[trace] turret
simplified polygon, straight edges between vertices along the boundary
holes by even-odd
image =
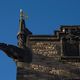
[[[20,9],[20,14],[19,27],[19,32],[17,37],[18,39],[18,46],[21,48],[25,48],[26,46],[26,42],[28,35],[29,35],[33,34],[26,28],[25,23],[25,19],[24,14],[22,9]]]

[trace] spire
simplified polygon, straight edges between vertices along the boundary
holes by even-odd
[[[32,34],[32,32],[31,32],[26,28],[25,23],[25,18],[27,17],[25,17],[22,9],[20,9],[20,13],[19,26],[19,31],[17,36],[18,40],[18,46],[21,48],[25,48],[27,43],[27,39],[26,41],[27,36]]]
[[[26,41],[25,30],[26,29],[25,24],[24,14],[22,9],[20,9],[20,13],[19,26],[19,31],[17,36],[18,40],[18,45],[20,48],[24,48],[26,44]]]
[[[22,32],[25,28],[25,19],[29,18],[27,17],[29,16],[25,16],[23,11],[24,10],[20,9],[20,32]]]
[[[25,28],[25,19],[24,14],[22,9],[20,9],[20,32],[22,32]]]

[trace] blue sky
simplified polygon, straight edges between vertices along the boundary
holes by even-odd
[[[23,9],[23,10],[27,16],[28,13],[28,17],[29,17],[27,21],[26,20],[26,25],[30,31],[31,30],[33,33],[34,34],[53,34],[53,31],[57,29],[59,29],[60,25],[80,25],[80,0],[0,0],[0,42],[3,42],[12,44],[17,45],[17,38],[16,38],[18,30],[19,30],[19,10],[22,9]],[[10,58],[5,55],[1,50],[0,52],[0,80],[16,80],[16,65],[14,61]]]

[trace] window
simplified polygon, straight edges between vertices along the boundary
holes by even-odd
[[[62,39],[62,43],[63,55],[66,56],[79,56],[79,41],[77,39],[77,42],[74,38],[74,40],[71,38],[66,38],[68,39],[64,38]]]

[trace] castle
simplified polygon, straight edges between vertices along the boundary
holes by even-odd
[[[18,46],[10,45],[8,45],[4,43],[0,43],[0,49],[4,51],[9,57],[13,58],[17,66],[17,80],[80,80],[80,26],[78,25],[71,26],[67,25],[62,25],[59,30],[54,31],[54,35],[36,35],[32,34],[32,32],[27,29],[25,25],[25,21],[24,19],[23,12],[21,9],[20,14],[20,31],[17,36],[18,40]]]

